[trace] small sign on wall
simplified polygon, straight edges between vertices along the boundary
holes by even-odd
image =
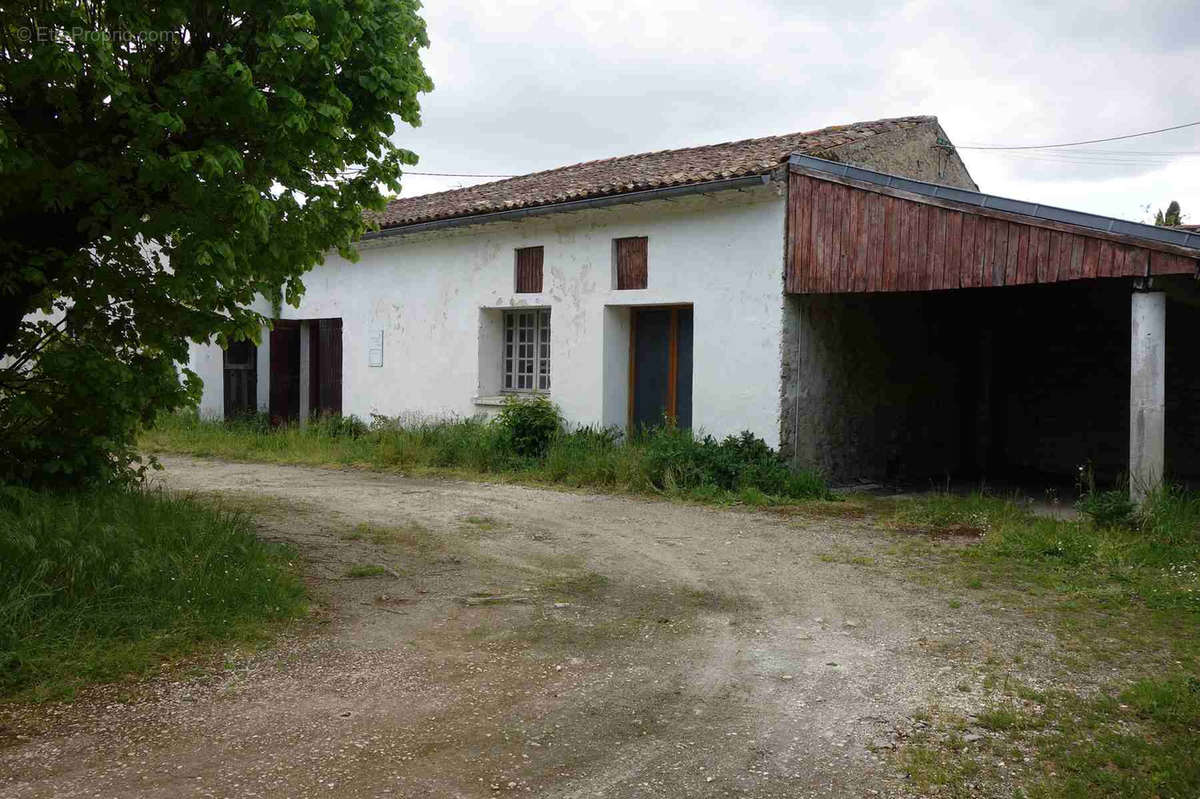
[[[384,331],[380,329],[370,331],[368,338],[368,367],[383,367],[383,351]]]

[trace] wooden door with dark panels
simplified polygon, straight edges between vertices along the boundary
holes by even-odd
[[[318,415],[335,414],[341,415],[342,409],[342,318],[327,318],[310,322],[310,330],[315,339],[310,349],[312,360],[310,373],[313,377],[310,383],[310,406]]]
[[[287,420],[299,418],[300,398],[300,322],[293,320],[275,320],[270,335],[270,374],[269,413],[273,419]]]
[[[310,417],[342,413],[342,401],[342,318],[325,318],[302,321],[294,320],[275,320],[270,339],[270,416],[283,420],[296,420],[300,415],[302,389]],[[301,377],[301,337],[307,337],[306,380]]]

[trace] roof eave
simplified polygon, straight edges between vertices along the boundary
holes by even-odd
[[[521,219],[536,216],[678,197],[688,195],[760,187],[769,183],[773,174],[769,172],[710,181],[599,196],[590,198],[475,214],[392,226],[365,233],[361,240],[375,240],[437,230]]]
[[[1200,259],[1200,234],[1170,228],[1147,225],[1105,216],[1023,201],[916,180],[796,153],[789,158],[789,165],[801,170],[846,181],[875,186],[887,191],[910,194],[915,199],[927,198],[960,206],[963,210],[986,209],[1028,218],[1034,223],[1038,220],[1063,224],[1104,235],[1129,237],[1140,240],[1146,247]]]

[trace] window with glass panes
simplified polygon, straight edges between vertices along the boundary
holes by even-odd
[[[507,391],[550,391],[550,309],[530,309],[504,312],[503,388]]]

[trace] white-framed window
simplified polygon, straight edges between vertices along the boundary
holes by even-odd
[[[503,390],[521,392],[550,391],[550,308],[505,311],[503,317],[504,332],[503,341]]]

